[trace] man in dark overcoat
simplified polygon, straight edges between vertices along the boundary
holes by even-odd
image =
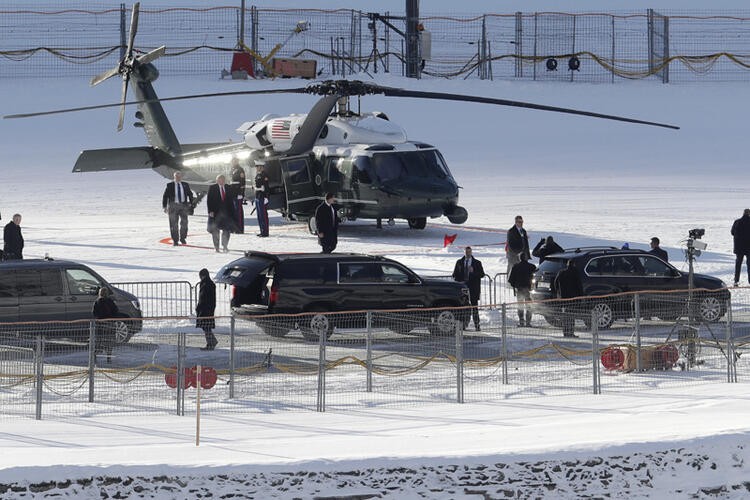
[[[198,299],[196,306],[196,328],[203,329],[206,341],[206,346],[200,350],[214,350],[218,342],[213,332],[215,325],[215,321],[214,317],[216,304],[216,297],[215,284],[211,279],[208,270],[204,268],[199,271],[200,281]]]
[[[520,262],[514,265],[508,278],[508,281],[515,291],[517,300],[519,303],[517,307],[517,312],[519,320],[518,326],[531,326],[532,313],[531,308],[529,303],[531,299],[530,292],[533,276],[537,266],[522,258]]]
[[[232,191],[226,184],[224,175],[218,175],[216,178],[216,184],[210,186],[207,195],[207,199],[208,221],[207,230],[212,234],[213,242],[216,252],[228,252],[228,243],[231,233],[235,231],[236,227],[234,220],[234,205]]]
[[[519,262],[524,258],[528,260],[531,256],[529,249],[529,243],[527,231],[523,227],[523,217],[519,215],[515,216],[515,224],[507,231],[506,240],[507,274],[509,275],[513,266]]]
[[[23,255],[24,241],[21,230],[21,225],[22,216],[19,214],[14,214],[11,221],[4,226],[4,239],[3,258],[6,260],[18,260],[23,259]]]
[[[472,308],[472,317],[476,331],[480,331],[480,326],[478,310],[478,303],[480,298],[481,286],[481,280],[485,274],[483,268],[482,263],[477,259],[473,257],[471,246],[465,247],[465,255],[456,262],[452,276],[455,281],[462,282],[468,286]]]
[[[736,256],[735,268],[734,285],[738,286],[743,259],[746,259],[746,265],[748,273],[748,280],[750,283],[750,209],[745,208],[742,217],[734,221],[731,231],[734,242],[734,252]]]
[[[337,240],[338,220],[335,207],[335,195],[332,193],[327,193],[324,202],[317,207],[315,214],[316,229],[319,243],[322,248],[322,253],[330,253],[334,251],[337,245]]]
[[[583,296],[583,289],[581,280],[578,271],[573,260],[567,260],[567,266],[558,272],[554,280],[552,289],[555,296],[561,299],[571,299]],[[578,301],[572,300],[561,301],[563,337],[575,337],[574,333],[575,313],[577,311]]]

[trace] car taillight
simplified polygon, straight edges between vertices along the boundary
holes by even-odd
[[[279,290],[278,292],[278,287],[274,284],[271,288],[269,298],[269,306],[273,306],[277,300],[278,298]]]
[[[231,285],[231,297],[232,299],[236,299],[237,297],[237,288],[235,285]]]

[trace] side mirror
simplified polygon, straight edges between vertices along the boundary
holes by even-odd
[[[672,268],[670,268],[668,272],[668,276],[671,277],[675,278],[680,276],[680,272],[676,269]]]

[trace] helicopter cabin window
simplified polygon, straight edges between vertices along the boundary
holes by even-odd
[[[340,169],[343,163],[343,159],[335,157],[329,157],[326,161],[327,179],[329,182],[336,183],[342,183],[342,172]]]
[[[289,181],[292,184],[296,184],[309,183],[311,179],[306,159],[298,159],[287,162],[287,166]]]

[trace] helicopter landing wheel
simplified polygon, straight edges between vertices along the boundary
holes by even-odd
[[[427,220],[424,216],[420,218],[411,218],[407,219],[408,224],[410,229],[416,229],[421,230],[425,229]]]
[[[394,226],[395,224],[395,219],[391,218],[389,220],[388,218],[387,224],[390,226]]]

